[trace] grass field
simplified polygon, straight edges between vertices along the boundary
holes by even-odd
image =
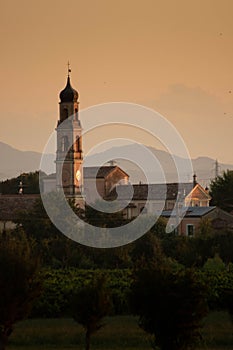
[[[49,349],[70,350],[74,349],[79,350],[83,350],[84,333],[82,328],[75,323],[72,319],[37,319],[35,320],[28,320],[20,323],[16,326],[13,334],[10,339],[9,350],[41,350]],[[143,350],[147,350],[151,349],[148,336],[137,326],[137,319],[131,316],[118,316],[106,319],[104,328],[94,335],[92,339],[92,349],[111,350],[119,350],[123,349],[128,350],[138,349]],[[210,314],[205,321],[203,332],[203,343],[198,350],[202,350],[206,349],[213,350],[233,350],[233,327],[228,314],[223,312],[216,312]]]

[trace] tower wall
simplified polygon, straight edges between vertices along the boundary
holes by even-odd
[[[82,165],[83,161],[82,148],[82,129],[78,112],[79,110],[78,93],[71,87],[69,75],[67,79],[67,84],[64,90],[60,94],[59,113],[59,117],[56,130],[57,134],[57,143],[56,166],[56,184],[57,190],[63,190],[66,195],[76,195],[80,194],[83,183],[83,172]]]

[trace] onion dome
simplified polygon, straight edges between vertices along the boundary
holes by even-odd
[[[64,102],[75,102],[77,101],[79,96],[78,92],[74,89],[72,87],[70,83],[70,76],[68,76],[67,81],[67,83],[65,89],[60,92],[60,99],[61,103]]]

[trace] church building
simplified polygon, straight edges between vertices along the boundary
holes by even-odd
[[[43,179],[43,189],[44,193],[52,191],[59,191],[63,189],[64,193],[67,198],[75,198],[76,202],[87,200],[88,203],[95,202],[98,195],[106,200],[111,200],[116,199],[116,191],[120,200],[126,200],[128,195],[129,181],[129,175],[117,165],[101,166],[98,170],[98,167],[83,167],[82,130],[81,122],[79,116],[79,93],[71,86],[70,71],[69,66],[66,87],[59,93],[59,116],[56,129],[57,137],[56,166],[56,173],[48,176]],[[148,187],[153,196],[150,199],[150,206],[151,210],[156,210],[161,201],[164,197],[164,190],[166,193],[166,200],[164,210],[173,210],[178,194],[178,184],[143,184],[133,185],[134,193],[132,202],[127,210],[127,217],[133,217],[139,215],[147,200]],[[179,188],[182,188],[182,206],[209,206],[210,197],[206,190],[196,181],[196,176],[195,174],[193,183],[188,183],[180,184]],[[85,199],[81,196],[84,194]]]
[[[67,82],[65,88],[60,92],[59,96],[60,100],[59,105],[59,116],[56,129],[57,137],[56,166],[56,173],[46,176],[43,180],[43,193],[54,191],[59,191],[63,189],[64,193],[67,198],[75,198],[76,203],[83,202],[82,192],[88,202],[95,202],[97,198],[94,194],[93,189],[95,185],[101,198],[106,198],[112,189],[118,184],[128,184],[129,176],[126,172],[116,165],[103,166],[98,169],[98,167],[87,167],[83,168],[82,131],[81,122],[79,116],[79,93],[71,86],[70,75],[70,69],[68,68]]]

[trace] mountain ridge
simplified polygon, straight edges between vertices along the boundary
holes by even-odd
[[[142,150],[143,148],[136,144],[130,144],[132,145],[116,146],[108,150],[90,155],[86,159],[84,166],[94,166],[106,163],[106,160],[117,159],[117,164],[125,170],[130,176],[131,183],[146,182],[146,178],[141,169],[128,159],[136,159],[135,158],[135,152],[138,158],[143,155]],[[22,151],[0,141],[0,157],[1,161],[0,170],[0,180],[3,180],[18,176],[20,173],[40,170],[41,153],[33,151]],[[203,185],[208,185],[210,180],[214,178],[214,165],[216,160],[209,157],[201,156],[192,159],[193,170],[197,175],[197,180]],[[156,149],[149,146],[144,146],[149,149],[158,161],[162,168],[165,174],[165,178],[166,182],[177,182],[177,177],[176,170],[173,159],[169,153],[163,150]],[[163,182],[160,172],[158,171],[159,167],[151,170],[151,165],[148,161],[144,169],[151,174],[153,173],[156,180],[155,182]],[[45,156],[47,157],[48,169],[41,169],[49,173],[55,171],[55,165],[54,163],[55,155],[50,154]],[[218,163],[222,172],[228,169],[233,170],[233,164]],[[174,155],[174,158],[177,163],[182,162],[184,165],[188,160],[178,156]],[[182,174],[186,181],[187,182],[192,181],[192,174]],[[119,155],[127,155],[127,159],[123,159],[118,156]]]

